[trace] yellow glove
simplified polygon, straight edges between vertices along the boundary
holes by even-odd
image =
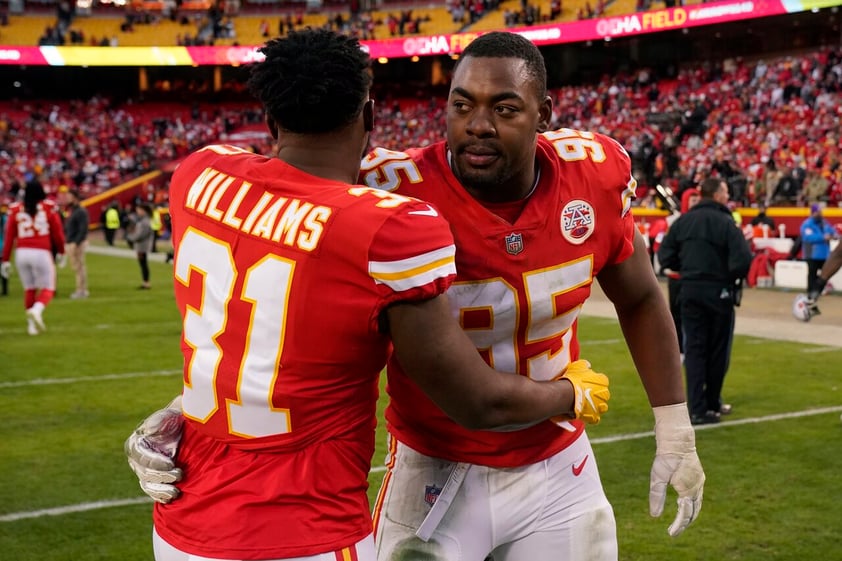
[[[608,401],[610,397],[608,376],[593,371],[589,362],[585,360],[571,362],[566,369],[556,380],[569,380],[573,386],[575,398],[574,403],[575,418],[590,424],[598,424],[602,414],[608,410]],[[563,417],[554,417],[553,421],[559,423],[570,419]]]

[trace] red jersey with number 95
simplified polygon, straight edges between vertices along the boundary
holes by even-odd
[[[453,240],[448,224],[425,203],[397,194],[320,179],[297,170],[278,159],[258,156],[230,146],[210,146],[188,157],[173,175],[170,194],[175,254],[174,269],[176,301],[183,320],[182,345],[184,364],[183,411],[187,420],[177,462],[186,472],[178,501],[155,507],[155,528],[166,541],[186,552],[208,557],[250,559],[299,557],[340,550],[371,534],[372,526],[366,492],[374,441],[378,377],[390,351],[390,338],[380,332],[378,321],[384,308],[395,302],[430,298],[444,292],[455,277]]]
[[[579,311],[590,293],[593,280],[603,267],[621,262],[633,253],[634,222],[629,211],[636,184],[630,173],[630,158],[617,142],[603,135],[565,129],[539,135],[536,156],[540,171],[538,185],[513,224],[499,217],[472,197],[460,184],[449,167],[446,144],[442,143],[404,153],[376,149],[364,162],[361,178],[367,185],[426,200],[438,208],[451,225],[456,243],[457,280],[447,292],[453,313],[488,363],[498,371],[515,372],[539,380],[551,380],[580,356],[576,332]],[[388,392],[391,398],[386,413],[389,430],[399,441],[428,456],[495,467],[510,467],[531,464],[553,455],[571,443],[584,428],[578,420],[561,426],[549,421],[515,432],[470,431],[453,422],[422,393],[415,383],[405,375],[395,359],[388,364]]]

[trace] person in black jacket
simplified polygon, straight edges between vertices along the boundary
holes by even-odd
[[[89,213],[81,204],[81,196],[77,189],[60,189],[61,198],[61,204],[65,207],[66,215],[64,222],[65,240],[66,246],[64,252],[69,257],[70,263],[75,275],[75,290],[69,297],[73,299],[83,299],[89,296],[85,253],[86,253],[89,224]]]
[[[701,201],[686,213],[679,217],[670,228],[659,249],[658,256],[662,266],[680,273],[682,285],[680,300],[680,308],[684,346],[688,401],[692,424],[718,423],[721,413],[730,413],[731,407],[721,401],[721,391],[729,363],[735,316],[734,306],[739,304],[739,284],[749,271],[753,255],[741,231],[736,225],[726,205],[729,199],[728,185],[720,178],[708,178],[701,183]]]

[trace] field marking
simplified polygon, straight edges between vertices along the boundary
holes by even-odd
[[[50,516],[58,516],[66,514],[116,507],[142,504],[152,502],[147,496],[125,499],[105,500],[30,511],[25,511],[0,515],[0,523]],[[770,422],[833,413],[842,412],[842,405],[815,409],[728,421],[724,421],[718,424],[695,426],[696,431],[718,429],[733,426]],[[647,431],[592,439],[591,444],[602,444],[654,437],[654,431]],[[380,473],[386,471],[385,466],[374,466],[370,469],[370,473]]]
[[[717,429],[732,426],[770,422],[787,419],[800,418],[831,413],[842,412],[842,405],[838,406],[834,406],[772,415],[727,421],[723,421],[717,424],[703,425],[698,425],[694,427],[696,431]],[[648,431],[644,432],[632,433],[590,439],[591,444],[602,444],[635,440],[653,437],[655,431]],[[372,467],[371,472],[382,472],[386,470],[385,466]]]
[[[147,503],[153,502],[148,496],[126,499],[99,501],[46,509],[24,512],[12,513],[5,515],[0,515],[0,522],[11,522],[25,519],[38,518],[46,516],[58,516],[71,513],[82,512],[107,508]]]
[[[819,353],[832,352],[836,352],[840,350],[838,347],[822,346],[823,347],[807,348],[800,349],[802,353]]]
[[[114,324],[95,324],[87,327],[93,330],[110,330],[122,328],[129,326],[142,325],[144,332],[147,330],[156,330],[172,328],[172,333],[180,333],[181,327],[177,321],[169,322],[145,322],[141,324],[132,323]],[[51,333],[60,333],[79,332],[80,326],[64,325],[55,326],[49,322],[47,331],[42,335],[47,337]],[[0,329],[0,335],[20,335],[24,333],[26,329],[25,323],[21,322],[20,328],[6,328]]]
[[[118,380],[152,376],[168,376],[176,374],[181,374],[183,370],[157,370],[159,371],[138,372],[118,374],[109,374],[94,376],[88,376],[78,377],[38,379],[4,382],[0,382],[0,388],[10,388],[32,386],[37,386],[59,384],[66,384],[82,382],[96,382],[106,380]]]
[[[617,338],[615,339],[606,339],[592,340],[588,340],[584,342],[580,340],[580,347],[587,347],[593,345],[603,345],[624,343],[626,341],[623,339]]]

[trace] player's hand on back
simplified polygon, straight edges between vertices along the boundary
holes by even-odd
[[[578,360],[569,364],[565,371],[555,380],[567,380],[573,385],[574,393],[574,410],[575,418],[589,424],[596,424],[600,422],[601,415],[608,410],[608,402],[610,395],[608,377],[604,374],[593,371],[589,362],[585,360]],[[571,420],[567,417],[556,417],[551,420],[559,423]]]
[[[182,471],[175,464],[174,460],[182,434],[183,422],[181,396],[177,396],[168,406],[153,413],[142,422],[125,441],[124,447],[129,465],[138,478],[141,490],[157,502],[166,504],[178,497],[180,491],[174,484],[182,479]]]
[[[652,408],[655,415],[655,433],[657,448],[650,476],[650,515],[658,518],[663,512],[668,485],[672,486],[678,494],[678,509],[677,516],[668,529],[669,535],[674,537],[679,535],[698,517],[702,504],[705,475],[695,448],[695,432],[691,424],[686,403],[682,403]]]

